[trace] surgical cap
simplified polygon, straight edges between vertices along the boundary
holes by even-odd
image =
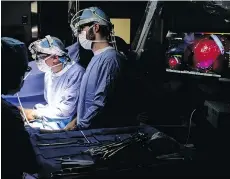
[[[2,94],[6,94],[9,92],[8,91],[16,89],[20,85],[22,77],[24,76],[25,72],[30,70],[28,67],[28,60],[27,49],[24,43],[18,40],[12,38],[6,37],[2,37],[1,40],[1,61],[2,69],[1,67],[2,81]]]
[[[79,25],[81,26],[82,25],[92,22],[96,22],[102,25],[110,25],[110,20],[108,16],[100,9],[97,7],[90,7],[89,9],[85,9],[80,17]]]
[[[93,22],[97,23],[101,25],[110,26],[108,27],[112,28],[112,23],[111,25],[110,19],[100,8],[96,7],[92,7],[88,8],[81,10],[75,14],[71,20],[71,21],[70,25],[73,32],[76,33],[78,32],[76,32],[79,28],[79,27],[89,23],[93,23]]]
[[[14,73],[18,73],[20,76],[22,73],[22,76],[27,69],[28,67],[28,56],[27,49],[26,45],[22,42],[18,40],[8,37],[2,37],[1,40],[1,44],[2,62],[2,70],[8,70],[9,72],[9,67],[13,74]]]
[[[53,45],[57,47],[62,50],[66,49],[65,48],[65,47],[61,40],[55,37],[51,37],[53,40]],[[41,42],[41,46],[44,48],[50,48],[51,47],[49,43],[48,44],[48,40],[43,41]]]
[[[33,58],[35,58],[36,54],[39,53],[47,54],[52,55],[63,56],[67,56],[67,52],[66,52],[64,44],[61,41],[61,40],[55,37],[52,37],[48,35],[44,39],[38,40],[30,44],[29,49],[31,53]]]

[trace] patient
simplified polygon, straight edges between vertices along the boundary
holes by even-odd
[[[34,58],[39,70],[45,72],[44,87],[45,85],[44,93],[44,97],[47,103],[46,105],[39,104],[35,105],[34,109],[24,109],[27,118],[31,123],[31,127],[37,127],[41,129],[53,130],[57,130],[65,128],[65,127],[76,113],[77,106],[79,95],[79,90],[82,77],[84,73],[84,68],[74,61],[70,59],[68,55],[62,42],[58,38],[47,36],[44,39],[36,41],[29,45],[29,49],[32,53],[32,57]]]
[[[22,118],[20,112],[17,107],[9,103],[2,98],[1,99],[1,112],[2,120],[1,118],[2,129],[1,127],[2,133],[1,143],[2,145],[2,178],[22,178],[23,172],[34,173],[38,172],[38,167],[36,162],[36,158],[31,144],[29,136],[24,127],[24,123]],[[27,50],[25,44],[15,39],[5,37],[1,37],[1,51],[2,79],[1,77],[2,82],[1,91],[3,95],[12,95],[16,93],[20,90],[23,85],[23,79],[26,71],[29,71],[28,65]]]

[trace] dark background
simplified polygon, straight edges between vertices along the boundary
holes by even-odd
[[[72,41],[72,33],[68,21],[68,1],[38,1],[38,14],[32,14],[30,8],[31,2],[27,1],[16,2],[16,1],[5,1],[1,2],[2,6],[2,36],[10,36],[17,37],[24,42],[29,43],[32,39],[31,29],[33,24],[38,24],[39,33],[39,37],[43,37],[49,34],[55,36],[59,38],[65,42],[66,46],[71,45]],[[146,7],[147,1],[139,1],[135,2],[125,1],[117,1],[113,2],[101,1],[81,1],[79,8],[81,9],[92,6],[96,6],[100,7],[112,18],[131,18],[131,42],[135,35],[137,29]],[[22,25],[22,16],[28,16],[28,21],[26,25]]]

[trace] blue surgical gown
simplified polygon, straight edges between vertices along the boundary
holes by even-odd
[[[95,120],[97,116],[101,116],[102,113],[106,113],[104,112],[105,106],[108,110],[108,100],[112,101],[115,99],[111,97],[116,93],[115,87],[121,73],[122,65],[122,61],[124,60],[124,56],[117,52],[114,48],[110,47],[98,54],[94,54],[94,56],[91,60],[82,79],[80,90],[78,107],[77,112],[77,125],[79,129],[92,128],[96,127],[90,124],[100,122]],[[103,124],[107,121],[101,121],[98,127],[104,127]],[[109,120],[108,118],[104,120]]]
[[[71,59],[76,62],[79,62],[80,57],[79,54],[79,49],[80,47],[78,42],[75,42],[75,43],[71,45],[66,48],[68,50],[68,54]]]
[[[43,120],[37,120],[31,124],[32,126],[46,129],[57,129],[64,128],[76,113],[79,96],[79,92],[81,80],[84,73],[84,68],[78,64],[74,62],[66,65],[63,70],[57,73],[47,72],[45,75],[45,82],[44,97],[47,103],[46,105],[39,104],[35,105],[35,109],[36,109],[39,116],[42,116]]]
[[[87,67],[92,57],[93,56],[92,51],[86,50],[82,47],[81,46],[78,42],[75,43],[67,47],[66,49],[68,52],[69,57],[74,61],[78,63],[80,65],[85,68]]]

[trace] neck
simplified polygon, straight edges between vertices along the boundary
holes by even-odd
[[[96,43],[98,42],[95,43],[94,41],[92,51],[95,52],[98,50],[105,48],[109,46],[109,43],[107,42],[102,42]]]

